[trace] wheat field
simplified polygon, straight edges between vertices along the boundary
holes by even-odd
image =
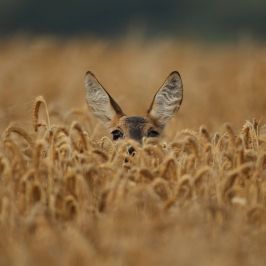
[[[161,40],[146,41],[135,38],[113,41],[90,39],[64,39],[58,40],[46,37],[31,39],[18,36],[0,42],[0,128],[1,132],[0,155],[0,265],[6,266],[65,265],[93,265],[138,266],[157,265],[206,266],[265,265],[266,223],[266,127],[264,119],[266,108],[266,45],[248,41],[218,45],[187,41]],[[86,107],[83,83],[84,73],[90,69],[119,103],[127,114],[144,115],[156,91],[170,72],[176,70],[180,71],[184,85],[184,100],[180,110],[165,129],[164,136],[157,140],[145,139],[143,146],[130,142],[137,151],[134,157],[128,156],[126,149],[129,141],[112,142],[106,130],[92,115]]]

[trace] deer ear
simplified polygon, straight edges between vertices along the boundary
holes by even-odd
[[[94,75],[94,74],[88,71],[85,76],[85,80],[86,100],[88,105],[96,117],[98,118],[108,127],[115,118],[118,117],[124,116],[124,114],[122,110],[119,106],[115,101],[103,87]]]
[[[155,95],[150,107],[148,111],[148,115],[156,126],[163,128],[170,119],[178,110],[182,102],[183,96],[183,86],[180,74],[176,71],[173,71],[167,78],[164,83]]]

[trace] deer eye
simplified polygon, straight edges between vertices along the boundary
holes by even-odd
[[[114,140],[116,140],[123,137],[123,132],[119,130],[115,130],[111,132],[113,139]]]
[[[159,132],[153,129],[150,129],[147,134],[148,137],[158,137],[159,136]]]

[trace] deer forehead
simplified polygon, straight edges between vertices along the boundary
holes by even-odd
[[[130,126],[142,126],[148,123],[149,122],[147,118],[140,116],[128,116],[124,118],[124,123],[128,124]]]
[[[145,117],[141,116],[124,116],[119,119],[118,124],[117,126],[126,131],[138,130],[143,131],[150,126],[151,126],[151,123],[149,119]]]

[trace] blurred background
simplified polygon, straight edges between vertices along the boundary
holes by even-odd
[[[243,35],[256,38],[262,39],[266,37],[265,27],[266,25],[266,1],[262,0],[203,0],[199,1],[195,0],[167,0],[163,1],[159,0],[114,0],[110,1],[106,0],[48,0],[44,1],[28,0],[0,0],[0,30],[2,35],[11,34],[15,32],[22,32],[36,34],[58,34],[66,36],[75,35],[90,35],[110,38],[120,36],[131,31],[139,31],[148,36],[194,37],[193,38],[197,37],[205,40],[235,39]]]
[[[180,110],[167,132],[172,136],[178,130],[186,128],[198,128],[202,123],[212,129],[216,129],[226,122],[232,123],[238,130],[246,119],[256,118],[262,121],[266,110],[266,48],[265,44],[266,34],[266,1],[262,0],[179,0],[131,0],[127,1],[87,0],[42,1],[32,0],[0,0],[0,129],[3,130],[12,121],[17,121],[26,127],[31,125],[31,116],[32,104],[36,96],[43,95],[46,99],[51,110],[56,110],[65,116],[74,109],[79,108],[88,113],[85,102],[83,84],[84,72],[91,70],[120,104],[127,114],[145,114],[154,94],[171,71],[178,70],[181,74],[184,84],[184,100]]]

